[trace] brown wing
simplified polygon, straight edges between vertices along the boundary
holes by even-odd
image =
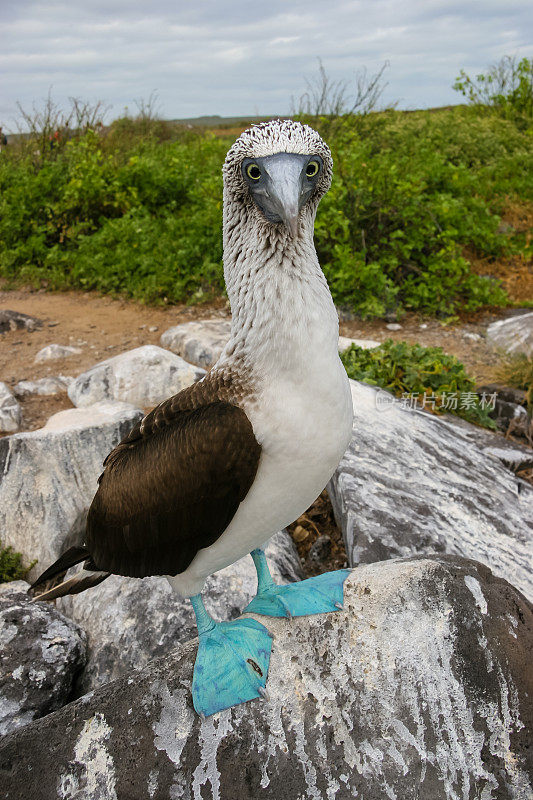
[[[254,480],[261,450],[246,414],[238,406],[219,400],[190,409],[176,408],[184,404],[176,401],[179,395],[162,404],[138,424],[106,460],[99,487],[88,514],[86,543],[97,569],[134,577],[180,573],[187,568],[198,551],[214,543],[227,527]]]

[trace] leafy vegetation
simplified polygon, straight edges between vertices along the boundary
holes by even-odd
[[[482,73],[472,78],[462,70],[456,80],[453,88],[463,94],[470,103],[478,107],[487,107],[495,110],[504,117],[515,120],[523,127],[530,127],[533,119],[533,60],[525,57],[520,60],[511,56],[504,56],[500,61],[490,67],[486,73]]]
[[[24,567],[22,559],[22,554],[13,550],[10,546],[3,548],[0,542],[0,583],[24,579],[27,573],[37,562],[33,561],[28,567]]]
[[[481,402],[475,391],[475,381],[468,376],[462,363],[454,356],[447,354],[439,347],[426,347],[405,342],[395,342],[389,339],[378,347],[369,350],[353,345],[341,354],[341,359],[350,378],[383,388],[400,398],[407,406],[412,407],[417,403],[429,410],[439,412],[444,411],[455,414],[475,423],[494,429],[496,424],[489,417],[489,402]]]
[[[533,247],[526,234],[501,223],[508,204],[533,212],[533,138],[516,120],[463,107],[420,112],[372,111],[380,97],[382,69],[375,76],[358,75],[354,98],[347,97],[345,84],[330,83],[322,69],[317,85],[310,84],[301,110],[314,114],[299,115],[320,131],[331,146],[336,168],[332,188],[320,205],[316,225],[316,246],[335,301],[366,317],[416,310],[443,316],[509,302],[497,278],[475,273],[466,254],[471,254],[490,272],[490,261],[515,257],[532,258]],[[49,97],[46,114],[30,117],[34,132],[0,154],[0,275],[11,284],[27,283],[58,289],[71,287],[129,296],[148,302],[199,302],[224,292],[222,266],[222,163],[233,138],[198,129],[193,131],[154,119],[150,106],[140,105],[137,117],[126,116],[104,129],[97,113],[76,99],[58,136],[52,131],[63,121]]]

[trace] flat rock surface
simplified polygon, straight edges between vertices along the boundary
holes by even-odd
[[[31,395],[48,396],[64,393],[66,393],[68,387],[74,379],[74,377],[60,375],[41,378],[34,381],[28,380],[19,381],[13,388],[14,394],[18,397],[26,397]]]
[[[387,798],[410,800],[530,800],[533,770],[531,754],[533,676],[530,669],[533,628],[533,610],[520,593],[480,565],[457,558],[438,556],[365,565],[354,571],[345,584],[345,608],[342,612],[292,619],[258,617],[274,635],[268,682],[269,701],[254,700],[201,721],[192,708],[190,690],[196,643],[189,643],[143,670],[110,684],[42,720],[38,720],[0,741],[0,779],[4,800],[71,798],[93,800],[328,800],[383,800]]]
[[[153,406],[191,385],[205,374],[203,370],[188,363],[174,353],[153,345],[146,345],[126,352],[97,364],[77,377],[69,387],[68,394],[73,404],[78,407],[90,405],[106,400],[114,400],[130,403],[144,408]]]
[[[38,558],[38,563],[30,573],[30,579],[36,578],[66,547],[79,542],[84,531],[86,514],[97,488],[97,480],[102,471],[102,463],[109,452],[129,431],[142,416],[142,411],[123,403],[102,403],[90,408],[65,410],[51,417],[44,427],[33,432],[19,433],[0,439],[0,536],[4,546],[10,545],[23,554],[26,564]]]
[[[339,339],[339,352],[343,352],[347,349],[353,344],[364,349],[372,349],[379,346],[380,342],[375,340],[369,339],[356,339],[340,336]]]
[[[31,602],[27,592],[29,585],[22,580],[0,585],[0,736],[9,733],[33,720],[59,708],[68,702],[76,674],[84,666],[86,655],[86,635],[74,622],[64,617],[51,604]]]
[[[82,354],[82,349],[76,347],[60,345],[55,343],[52,343],[41,349],[35,356],[35,363],[39,363],[67,358],[71,358],[73,356]]]
[[[164,576],[139,579],[111,576],[98,586],[83,593],[62,598],[57,601],[58,608],[80,625],[88,635],[88,662],[79,679],[77,690],[79,695],[135,669],[140,669],[153,659],[171,652],[179,643],[196,637],[196,626],[191,604],[175,594]],[[255,594],[257,586],[256,574],[252,559],[248,556],[208,578],[203,597],[207,610],[215,619],[223,620],[237,617]],[[279,532],[269,542],[265,549],[274,580],[281,583],[299,580],[303,577],[296,549],[288,532]]]
[[[492,323],[487,330],[487,340],[494,348],[501,349],[508,353],[525,353],[528,357],[533,357],[533,312],[530,312]]]
[[[351,381],[354,410],[353,438],[328,487],[336,519],[342,530],[349,562],[352,566],[396,557],[439,552],[452,553],[481,561],[529,596],[533,598],[533,490],[527,483],[521,482],[492,455],[486,453],[456,424],[430,414],[401,407],[388,393]]]

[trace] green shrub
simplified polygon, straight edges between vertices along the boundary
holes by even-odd
[[[498,63],[491,66],[486,73],[481,73],[472,78],[462,70],[455,82],[453,88],[463,94],[471,104],[478,106],[486,106],[495,110],[504,117],[517,120],[525,126],[530,125],[533,118],[533,59],[523,58],[518,61],[516,57],[508,56],[503,56]]]
[[[22,559],[22,554],[13,550],[10,546],[3,548],[0,542],[0,583],[24,579],[28,572],[38,561],[33,561],[28,567],[24,567]]]
[[[484,306],[506,304],[506,295],[496,280],[475,274],[464,254],[467,248],[494,259],[524,251],[525,239],[500,231],[501,213],[510,195],[530,199],[533,189],[525,184],[528,167],[533,167],[533,142],[507,120],[476,118],[470,109],[453,109],[445,112],[406,114],[394,111],[361,120],[347,118],[341,127],[338,122],[329,141],[335,162],[335,175],[331,191],[322,202],[317,216],[316,237],[318,254],[336,300],[366,316],[417,309],[431,314],[447,315]],[[521,169],[515,169],[520,152]]]
[[[497,280],[474,273],[465,254],[473,253],[490,266],[490,260],[515,256],[531,258],[533,246],[525,234],[502,228],[501,217],[509,203],[533,203],[533,140],[510,120],[479,114],[470,107],[430,112],[396,112],[307,119],[325,136],[333,152],[335,169],[331,190],[320,205],[316,223],[316,246],[335,301],[366,317],[413,310],[445,316],[509,301]],[[22,153],[2,152],[0,159],[0,275],[13,284],[28,283],[59,289],[74,287],[130,296],[148,302],[197,302],[222,293],[222,163],[231,141],[208,133],[172,132],[172,140],[159,135],[156,122],[124,119],[102,136],[91,130],[66,142],[50,159],[35,159],[28,148]]]
[[[462,363],[454,356],[447,354],[439,347],[424,347],[420,345],[388,340],[378,347],[370,350],[353,345],[341,354],[341,359],[350,378],[390,391],[409,406],[417,402],[430,410],[450,412],[483,426],[495,429],[495,423],[489,417],[488,403],[481,403],[475,392],[475,382],[468,376]]]

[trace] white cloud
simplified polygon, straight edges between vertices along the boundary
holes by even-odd
[[[245,0],[208,0],[177,4],[175,0],[153,0],[150,5],[133,0],[74,0],[62,2],[4,0],[0,45],[0,119],[9,129],[16,114],[16,100],[26,107],[46,96],[50,85],[59,102],[71,95],[106,102],[116,115],[135,98],[147,97],[157,89],[164,115],[170,118],[218,113],[222,115],[283,114],[289,110],[291,96],[299,96],[305,90],[305,78],[316,74],[318,56],[333,79],[349,78],[363,65],[373,72],[387,59],[390,63],[385,101],[400,101],[400,107],[424,107],[460,101],[450,87],[461,68],[477,73],[504,54],[532,55],[530,0],[366,0],[271,0],[258,4]]]

